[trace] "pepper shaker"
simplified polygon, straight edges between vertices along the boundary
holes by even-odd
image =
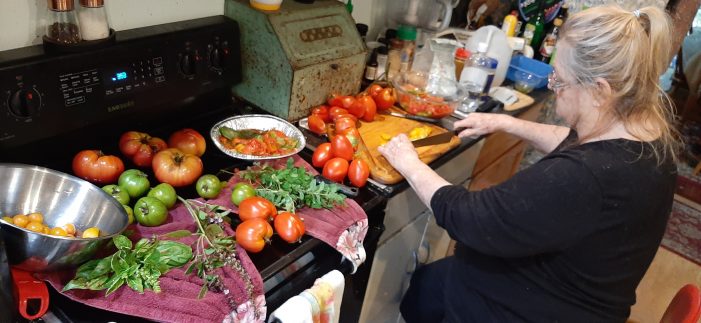
[[[81,28],[80,29],[83,40],[89,41],[94,40],[104,39],[108,37],[110,32],[105,8],[104,7],[104,0],[80,0],[81,9],[79,9],[78,16]]]
[[[73,0],[48,0],[48,22],[46,26],[46,37],[55,42],[67,45],[76,44],[81,41],[80,31],[79,27],[78,20],[75,14]]]

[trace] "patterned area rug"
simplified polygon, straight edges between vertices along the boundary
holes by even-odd
[[[678,166],[679,175],[677,179],[677,187],[675,200],[665,234],[661,246],[697,264],[701,265],[701,177],[692,175],[692,169],[687,163],[680,163]]]

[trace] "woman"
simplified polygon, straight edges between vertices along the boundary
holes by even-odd
[[[414,275],[400,308],[406,322],[520,322],[624,322],[635,299],[635,289],[651,262],[660,243],[670,211],[675,183],[675,154],[678,144],[664,95],[657,81],[667,64],[670,29],[667,16],[659,9],[650,7],[630,12],[617,7],[598,7],[572,15],[562,28],[553,74],[549,77],[549,86],[556,94],[556,111],[570,127],[537,124],[498,114],[471,114],[454,125],[467,128],[459,136],[464,137],[504,131],[522,138],[548,155],[502,184],[477,192],[469,192],[462,187],[451,185],[422,163],[405,134],[395,137],[379,150],[397,170],[403,174],[425,204],[430,206],[438,223],[458,242],[455,255],[420,268]]]

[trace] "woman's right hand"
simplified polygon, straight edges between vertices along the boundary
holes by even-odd
[[[489,134],[498,131],[506,129],[508,125],[514,118],[508,115],[491,113],[478,113],[474,112],[467,115],[464,119],[457,121],[453,124],[454,129],[461,128],[466,128],[459,133],[459,137],[474,137]]]

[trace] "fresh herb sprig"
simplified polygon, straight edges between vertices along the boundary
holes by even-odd
[[[239,176],[243,179],[253,182],[259,182],[256,192],[258,195],[269,200],[278,207],[286,211],[294,213],[297,209],[305,206],[317,209],[324,208],[331,208],[345,203],[345,196],[339,193],[337,185],[317,181],[305,168],[294,166],[294,160],[291,158],[287,160],[286,167],[282,169],[276,169],[267,163],[261,164],[257,163],[253,166],[244,171],[239,172]]]
[[[220,206],[206,203],[195,200],[187,200],[177,197],[185,206],[197,225],[197,239],[194,249],[195,257],[186,270],[186,274],[194,273],[205,282],[200,290],[198,298],[203,298],[208,290],[225,294],[229,306],[233,311],[238,307],[230,292],[224,285],[220,276],[216,273],[216,269],[228,266],[236,271],[244,281],[248,300],[251,304],[255,304],[253,282],[238,258],[236,250],[237,246],[234,238],[225,234],[222,225],[228,220],[227,216],[231,211]],[[255,318],[260,317],[260,312],[255,308]]]
[[[113,238],[113,242],[117,249],[115,253],[105,258],[92,260],[80,266],[77,271],[75,277],[64,286],[63,291],[74,289],[106,290],[105,296],[110,294],[126,283],[130,288],[142,294],[146,288],[157,293],[160,292],[159,277],[171,269],[185,265],[192,257],[192,249],[187,245],[173,241],[155,239],[141,239],[132,247],[132,242],[123,235],[118,235]]]

